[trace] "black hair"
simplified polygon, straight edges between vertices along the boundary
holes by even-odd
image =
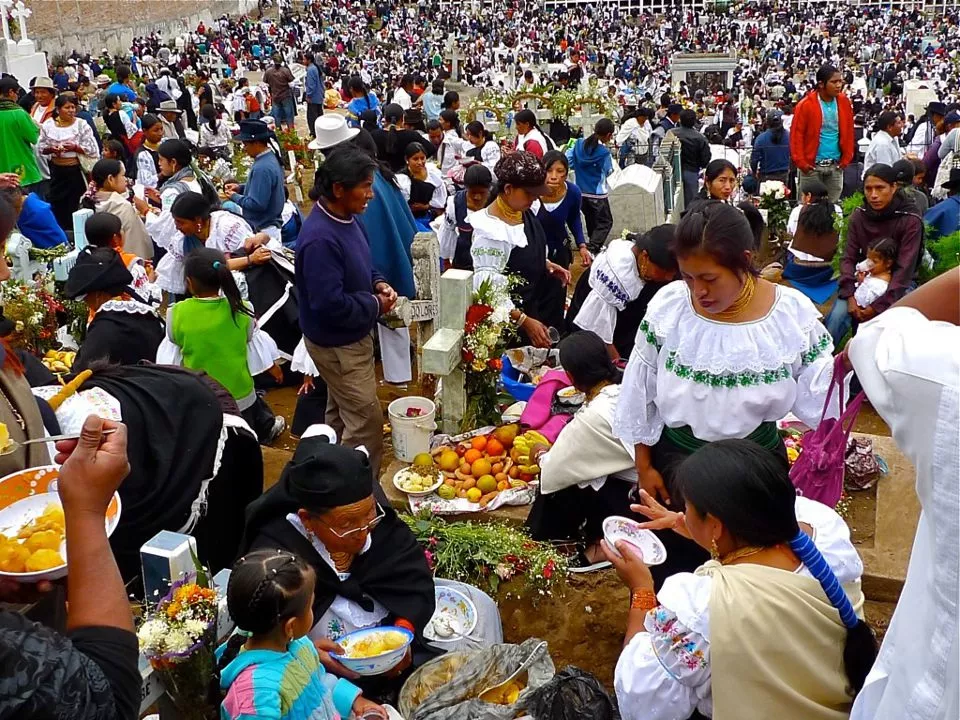
[[[0,95],[5,95],[13,91],[19,92],[20,86],[16,78],[12,76],[0,78]]]
[[[800,191],[801,195],[810,193],[812,202],[822,202],[829,199],[829,192],[826,186],[821,180],[814,178],[804,182],[803,186]]]
[[[744,201],[737,205],[749,223],[754,240],[752,249],[756,252],[760,250],[762,244],[764,232],[766,228],[766,224],[761,213],[752,203]]]
[[[439,120],[435,119],[430,119],[426,124],[426,129],[428,133],[435,130],[442,130]]]
[[[110,109],[121,99],[119,95],[115,93],[109,93],[104,96],[103,103],[103,107],[102,116],[106,118]]]
[[[722,144],[723,139],[719,128],[716,124],[712,124],[703,131],[704,136],[707,140],[709,144]]]
[[[795,509],[796,491],[789,477],[789,466],[784,458],[748,440],[736,439],[709,443],[685,459],[676,470],[676,482],[690,512],[691,505],[699,517],[711,515],[719,520],[732,537],[745,546],[770,547],[781,544],[789,544],[800,532]],[[861,619],[856,626],[848,629],[843,655],[844,665],[849,684],[855,692],[860,690],[876,657],[877,649],[876,640],[868,625]]]
[[[686,109],[680,112],[679,122],[682,127],[693,128],[696,122],[697,118],[696,112],[690,109]]]
[[[78,105],[79,103],[77,96],[72,93],[63,93],[58,95],[55,101],[55,108],[59,111],[64,105],[69,104]]]
[[[835,221],[836,215],[833,205],[830,201],[824,185],[823,193],[814,195],[811,202],[801,207],[798,219],[798,234],[801,230],[807,235],[819,237],[837,233]],[[812,181],[807,187],[812,188]]]
[[[202,194],[191,191],[187,191],[178,195],[171,206],[170,211],[171,216],[178,219],[194,220],[198,218],[205,219],[209,218],[212,210],[211,204]]]
[[[201,116],[207,122],[210,129],[215,135],[218,131],[218,120],[216,108],[212,105],[208,104],[201,109]]]
[[[603,118],[598,120],[594,127],[594,131],[584,142],[584,147],[588,152],[592,152],[598,147],[601,137],[612,135],[615,129],[612,121],[607,118]]]
[[[156,115],[151,113],[145,113],[140,120],[141,128],[144,132],[148,130],[161,122],[160,118]]]
[[[563,339],[558,346],[561,364],[575,387],[584,391],[592,389],[601,382],[620,383],[622,376],[621,371],[615,367],[609,355],[606,345],[598,335],[592,331],[580,330],[572,333]]]
[[[369,97],[370,91],[368,87],[359,76],[352,76],[349,80],[347,86],[349,92],[360,92],[366,101],[368,109],[373,109]]]
[[[115,153],[120,157],[125,156],[125,149],[123,145],[119,140],[110,138],[112,139],[105,139],[103,143],[103,149],[106,150],[108,149]]]
[[[419,142],[412,142],[407,145],[404,155],[407,160],[420,153],[426,155],[426,151],[423,145]]]
[[[879,116],[875,124],[874,131],[879,131],[881,130],[886,131],[900,117],[899,113],[892,111],[884,111]]]
[[[475,120],[467,124],[465,128],[466,132],[473,136],[484,138],[485,142],[489,142],[493,140],[492,134],[486,130],[482,122]]]
[[[914,178],[921,175],[925,175],[927,171],[926,165],[922,159],[918,158],[913,158],[909,160],[914,165]]]
[[[184,141],[177,139],[165,139],[159,146],[157,151],[159,155],[168,160],[173,160],[177,162],[181,169],[190,166],[192,159],[192,153],[189,145]]]
[[[438,95],[444,93],[444,81],[441,79],[437,79],[432,82],[431,87],[431,94]]]
[[[541,163],[546,173],[556,162],[560,162],[568,173],[569,171],[569,160],[563,152],[556,150],[548,150],[543,156]]]
[[[238,313],[254,318],[254,312],[243,301],[238,287],[228,266],[226,256],[220,251],[211,247],[199,247],[190,251],[186,256],[184,262],[184,278],[190,280],[194,289],[201,292],[222,292],[229,304],[234,322]]]
[[[628,233],[626,239],[632,242],[638,251],[645,251],[652,262],[660,268],[676,272],[678,268],[677,260],[672,250],[677,228],[674,224],[663,224],[655,227],[643,233]]]
[[[897,161],[891,166],[896,176],[896,181],[898,184],[911,185],[914,179],[915,167],[913,163],[910,159],[902,159]]]
[[[96,212],[85,221],[84,228],[84,234],[89,244],[101,248],[110,247],[112,238],[122,232],[122,223],[119,217],[111,213],[101,212]]]
[[[449,91],[444,94],[442,102],[442,109],[447,110],[452,109],[454,104],[458,103],[460,99],[459,93],[455,91]]]
[[[514,118],[514,123],[518,123],[522,122],[531,126],[532,129],[536,129],[544,138],[548,146],[544,150],[550,150],[556,147],[549,136],[543,132],[538,123],[535,113],[531,110],[526,108],[517,112]]]
[[[718,178],[725,170],[730,170],[736,178],[738,174],[737,168],[728,160],[720,158],[709,161],[705,171],[705,182],[712,182]]]
[[[230,615],[240,630],[256,635],[267,635],[291,618],[301,615],[307,608],[310,598],[308,579],[312,571],[309,565],[296,555],[285,550],[262,549],[253,551],[242,557],[233,565],[227,588],[227,604]],[[237,655],[247,639],[246,635],[238,633],[231,637],[218,663],[218,669],[223,670]]]
[[[823,64],[818,70],[815,77],[816,83],[818,86],[827,84],[833,76],[840,72],[835,66],[828,64]]]
[[[882,163],[876,163],[868,168],[863,177],[864,184],[868,177],[876,177],[891,185],[895,185],[897,181],[897,173],[892,166]]]
[[[871,245],[869,249],[875,252],[892,264],[895,264],[899,249],[899,245],[896,240],[890,237],[883,237],[878,239]]]
[[[100,159],[94,165],[91,171],[91,179],[100,189],[110,176],[114,176],[120,173],[124,168],[123,163],[118,160],[110,159]]]
[[[739,209],[717,200],[709,200],[697,204],[683,216],[677,228],[676,235],[671,248],[678,259],[699,252],[708,253],[718,264],[740,275],[759,274],[746,254],[754,249],[755,236],[748,220]]]
[[[115,70],[116,78],[117,83],[123,83],[130,77],[131,71],[131,67],[128,65],[118,65]]]
[[[356,146],[349,143],[345,143],[336,147],[326,155],[324,163],[317,168],[314,180],[314,185],[309,194],[310,198],[315,201],[324,198],[334,201],[334,184],[340,184],[347,189],[352,189],[370,178],[378,167],[377,163],[368,153]]]
[[[460,135],[460,119],[457,112],[451,109],[446,109],[441,111],[440,118],[448,123],[458,136]]]
[[[470,166],[466,169],[463,179],[463,183],[466,188],[475,187],[479,187],[490,188],[493,183],[493,176],[489,169],[484,165],[479,163]]]

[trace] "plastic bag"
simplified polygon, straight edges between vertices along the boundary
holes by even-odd
[[[568,666],[545,685],[532,692],[526,703],[526,711],[536,720],[619,720],[619,714],[610,696],[596,677],[574,666]]]
[[[520,645],[502,644],[470,652],[453,652],[430,661],[414,672],[404,685],[400,693],[399,708],[402,715],[409,720],[511,720],[524,710],[527,700],[535,690],[547,684],[556,672],[545,641],[531,637]],[[514,677],[522,678],[524,686],[517,701],[508,705],[488,703],[478,698],[484,691],[506,682]]]

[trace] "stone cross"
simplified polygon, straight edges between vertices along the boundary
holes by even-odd
[[[445,272],[440,279],[440,296],[439,329],[423,346],[421,364],[423,371],[441,377],[442,431],[454,435],[460,431],[460,424],[466,412],[465,376],[461,364],[461,351],[467,310],[471,303],[473,295],[473,272],[453,269]]]
[[[8,13],[9,9],[13,7],[13,0],[0,0],[0,20],[2,20],[2,28],[4,40],[8,41],[12,41],[9,28]]]
[[[451,35],[448,38],[444,59],[451,61],[451,72],[450,79],[454,82],[459,82],[459,63],[463,58],[459,51],[458,43],[455,37]]]
[[[595,123],[606,116],[596,113],[594,105],[588,102],[584,102],[581,106],[580,114],[572,116],[568,122],[572,129],[580,128],[584,137],[588,136],[593,132]]]
[[[26,18],[32,16],[32,11],[24,5],[23,0],[17,0],[15,7],[17,18],[19,23],[20,35],[20,42],[27,42],[28,40],[26,25]]]

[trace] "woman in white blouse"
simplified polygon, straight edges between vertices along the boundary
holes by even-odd
[[[220,118],[214,105],[206,105],[201,112],[202,120],[199,131],[199,148],[201,153],[212,158],[222,158],[228,160],[232,157],[232,146],[233,138],[227,122]]]
[[[604,552],[632,593],[624,646],[615,671],[615,687],[624,720],[669,720],[689,718],[695,710],[708,717],[744,720],[840,720],[848,717],[854,699],[876,657],[876,639],[862,618],[863,596],[859,585],[863,566],[843,521],[831,508],[796,495],[785,460],[746,440],[726,440],[706,445],[684,461],[677,471],[685,513],[670,512],[645,493],[636,509],[654,519],[646,527],[671,528],[710,552],[712,558],[693,573],[674,574],[655,594],[653,576],[634,547],[620,540],[614,549],[604,541]]]
[[[480,121],[472,121],[466,125],[465,131],[464,154],[464,162],[480,162],[492,172],[501,157],[501,150],[491,134],[486,130]]]
[[[686,215],[677,228],[674,248],[682,279],[663,287],[650,302],[627,366],[613,430],[621,440],[634,444],[640,488],[668,504],[679,501],[672,475],[677,463],[704,444],[722,439],[749,438],[772,452],[786,456],[774,422],[791,411],[812,428],[818,424],[832,377],[832,340],[811,300],[792,288],[774,285],[758,277],[752,263],[753,234],[743,212],[723,202],[705,202]],[[662,539],[669,550],[667,562],[653,569],[658,581],[679,570],[693,570],[706,556],[695,544],[667,533]]]
[[[80,201],[87,188],[87,183],[81,163],[81,158],[88,160],[91,164],[99,158],[99,150],[91,128],[85,121],[76,119],[77,101],[75,95],[64,93],[56,99],[56,116],[43,122],[37,144],[39,152],[49,158],[50,184],[47,201],[51,204],[55,218],[64,231],[73,231],[72,214],[78,209]]]

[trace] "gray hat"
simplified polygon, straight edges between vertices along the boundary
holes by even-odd
[[[48,89],[55,92],[56,88],[51,78],[45,76],[41,76],[36,78],[32,86],[33,89]]]
[[[160,103],[158,107],[158,112],[162,113],[167,112],[175,113],[179,114],[183,112],[181,108],[180,109],[175,100],[165,100]]]

